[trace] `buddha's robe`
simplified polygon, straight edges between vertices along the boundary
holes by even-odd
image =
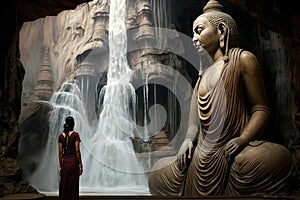
[[[282,145],[269,142],[256,140],[249,143],[239,154],[234,157],[230,158],[224,154],[224,148],[226,143],[233,138],[240,136],[248,122],[248,114],[251,109],[247,108],[246,101],[246,96],[241,79],[241,65],[239,60],[242,50],[237,48],[230,50],[229,57],[229,61],[222,70],[220,78],[216,85],[207,93],[203,96],[195,89],[196,95],[192,96],[198,112],[196,116],[200,119],[200,127],[197,139],[197,144],[190,164],[187,169],[180,169],[177,161],[176,156],[172,157],[162,158],[155,163],[148,177],[150,192],[155,195],[180,195],[195,196],[218,195],[240,195],[267,194],[286,194],[292,189],[293,179],[294,164],[292,156],[288,150]],[[251,110],[253,112],[257,109],[266,109],[258,106]],[[201,76],[198,81],[201,85]]]

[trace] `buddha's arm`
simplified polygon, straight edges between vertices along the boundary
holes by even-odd
[[[230,160],[230,156],[240,151],[248,144],[251,139],[265,128],[269,120],[269,112],[262,74],[260,68],[259,63],[254,55],[251,52],[243,51],[240,58],[241,63],[241,67],[242,79],[246,93],[251,104],[252,110],[250,118],[248,123],[245,128],[242,132],[240,136],[231,140],[226,144],[225,149],[225,154]]]
[[[249,122],[242,133],[241,132],[241,137],[248,143],[255,135],[263,130],[266,126],[269,120],[269,108],[267,103],[267,99],[262,75],[260,68],[259,63],[256,58],[252,53],[246,51],[241,54],[242,73],[242,77],[248,98],[251,104],[252,108],[250,117]]]
[[[198,80],[194,90],[193,93],[190,106],[189,119],[188,123],[188,127],[185,138],[179,150],[177,155],[178,167],[181,169],[185,169],[187,166],[187,158],[190,159],[192,154],[193,142],[196,137],[198,133],[199,120],[197,104],[198,85],[200,80]]]
[[[199,120],[197,102],[198,91],[198,87],[200,80],[200,78],[197,82],[197,83],[193,92],[193,93],[190,106],[189,116],[188,123],[188,127],[185,139],[190,139],[193,141],[196,137],[198,133],[199,127]]]

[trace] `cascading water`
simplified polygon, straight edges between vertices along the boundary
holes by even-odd
[[[166,44],[167,39],[166,36],[168,35],[167,30],[170,28],[172,28],[171,20],[172,6],[172,0],[150,0],[152,7],[153,17],[154,27],[155,33],[157,37],[156,39],[157,45],[158,46],[162,48],[166,48],[165,44]]]
[[[84,133],[83,140],[89,138],[91,131],[88,125],[85,110],[81,98],[81,92],[76,84],[72,83],[64,83],[59,91],[55,92],[50,101],[52,106],[52,110],[50,113],[49,124],[49,128],[48,143],[43,153],[42,151],[39,159],[37,168],[34,172],[29,178],[29,182],[34,186],[41,192],[54,192],[58,190],[58,184],[60,178],[58,172],[58,148],[57,144],[58,140],[58,134],[61,133],[65,118],[70,115],[74,117],[75,121],[76,131],[80,133]],[[86,152],[85,147],[87,145],[82,145],[83,152],[83,156],[86,156],[85,153]]]
[[[41,164],[30,179],[30,183],[34,186],[41,192],[58,192],[59,175],[58,172],[58,147],[57,149],[58,136],[62,131],[65,118],[70,115],[74,117],[75,121],[75,125],[74,130],[80,133],[81,141],[81,149],[84,171],[80,179],[80,193],[107,193],[115,194],[119,193],[132,194],[149,194],[146,171],[138,159],[134,150],[131,139],[136,136],[142,137],[143,133],[139,134],[136,124],[133,119],[135,119],[135,109],[136,103],[135,90],[129,82],[130,70],[126,57],[127,45],[126,29],[125,25],[126,9],[126,1],[122,0],[113,0],[110,4],[109,32],[110,64],[108,75],[107,84],[101,91],[103,101],[100,106],[102,111],[99,117],[97,127],[92,127],[88,120],[88,116],[83,99],[83,91],[81,91],[76,83],[64,83],[59,91],[54,94],[50,102],[53,108],[50,114],[50,128],[48,144],[42,157]]]
[[[89,168],[85,173],[81,180],[83,191],[95,191],[128,192],[132,194],[138,191],[148,191],[147,178],[144,168],[138,160],[134,151],[131,139],[138,134],[135,122],[131,119],[135,119],[135,91],[133,87],[129,82],[130,70],[126,57],[127,49],[127,41],[125,21],[126,13],[126,1],[122,0],[115,0],[110,2],[109,37],[110,56],[109,69],[107,77],[107,85],[100,91],[100,96],[104,96],[104,99],[100,106],[102,107],[99,119],[98,127],[96,132],[90,140],[90,153],[86,162]]]

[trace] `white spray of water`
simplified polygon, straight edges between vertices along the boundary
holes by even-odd
[[[122,0],[115,0],[110,2],[109,35],[109,39],[110,57],[107,84],[102,90],[100,95],[104,95],[103,105],[98,105],[103,107],[100,116],[97,130],[92,138],[89,146],[90,150],[90,155],[87,161],[87,165],[91,166],[87,172],[85,177],[83,176],[81,182],[84,190],[107,188],[113,188],[133,190],[143,188],[147,188],[147,178],[145,174],[144,169],[137,159],[132,143],[131,139],[137,134],[134,120],[135,106],[135,91],[133,87],[129,82],[130,70],[126,57],[127,49],[127,41],[125,21],[126,15],[126,1]]]
[[[52,111],[50,112],[49,125],[49,132],[47,144],[43,153],[42,151],[39,159],[37,168],[34,172],[29,178],[29,182],[41,192],[54,192],[58,190],[58,186],[60,177],[58,173],[59,166],[58,165],[58,136],[62,131],[65,118],[70,115],[74,117],[76,123],[75,126],[77,132],[83,132],[87,135],[84,137],[88,138],[88,136],[91,132],[89,128],[84,107],[81,100],[81,92],[76,84],[70,83],[64,83],[59,91],[55,92],[50,101],[52,107]],[[84,148],[84,144],[82,147]]]

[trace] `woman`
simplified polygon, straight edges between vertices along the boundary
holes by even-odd
[[[210,0],[203,10],[205,12],[195,20],[193,26],[193,42],[200,56],[207,53],[214,64],[204,69],[200,69],[199,77],[192,96],[188,128],[185,139],[176,157],[163,158],[156,163],[148,176],[150,192],[156,195],[179,195],[196,196],[219,195],[250,195],[259,193],[268,194],[287,194],[292,190],[293,172],[294,167],[292,156],[284,146],[269,142],[256,140],[257,136],[264,130],[268,123],[270,114],[259,64],[257,59],[251,52],[238,48],[238,30],[235,21],[227,14],[221,11],[222,6],[215,0]]]
[[[58,139],[59,155],[59,172],[61,177],[60,181],[59,190],[59,198],[62,200],[74,200],[79,199],[79,177],[83,171],[82,159],[81,161],[80,145],[79,144],[81,140],[79,134],[73,130],[75,123],[73,117],[69,116],[65,120],[63,133],[60,134]]]

